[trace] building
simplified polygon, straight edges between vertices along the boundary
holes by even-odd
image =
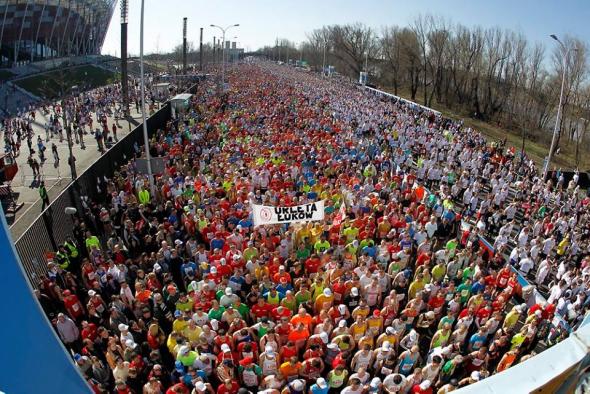
[[[58,57],[99,54],[117,1],[113,0],[0,0],[0,65],[7,66]]]

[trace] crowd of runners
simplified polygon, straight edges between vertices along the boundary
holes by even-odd
[[[156,132],[151,141],[151,154],[166,158],[166,173],[156,175],[154,194],[145,176],[136,172],[132,162],[110,179],[101,199],[94,201],[75,223],[73,237],[60,246],[36,295],[81,371],[96,393],[412,393],[446,393],[486,378],[534,355],[535,351],[562,341],[580,322],[589,306],[588,199],[579,189],[576,176],[566,183],[561,173],[544,183],[533,164],[459,123],[401,102],[382,100],[349,83],[327,79],[283,66],[258,63],[241,65],[229,72],[229,91],[220,95],[213,81],[202,81],[186,113]],[[324,221],[254,227],[250,204],[287,207],[324,200]],[[525,277],[548,293],[546,302],[535,302],[518,277]]]

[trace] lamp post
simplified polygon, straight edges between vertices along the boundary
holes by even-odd
[[[323,55],[322,72],[322,76],[325,76],[325,70],[326,56],[326,52],[327,40],[324,40],[323,51]]]
[[[220,29],[222,32],[222,81],[221,79],[222,85],[222,90],[225,85],[225,37],[226,31],[233,27],[238,27],[239,25],[240,24],[235,24],[227,26],[226,28],[221,28],[223,27],[216,25],[212,24],[209,26],[214,27]]]
[[[564,93],[565,81],[567,70],[568,58],[570,47],[566,47],[559,39],[556,35],[553,34],[549,36],[560,44],[563,56],[563,62],[562,81],[561,85],[560,96],[556,118],[551,144],[548,156],[543,171],[543,180],[547,179],[547,176],[554,153],[555,145],[559,128],[561,114],[562,112],[563,97]],[[575,52],[578,48],[573,48]]]
[[[140,78],[141,100],[142,110],[141,108],[143,127],[143,131],[145,150],[150,188],[151,197],[155,199],[155,186],[152,171],[149,144],[149,138],[148,134],[145,110],[145,92],[144,69],[143,49],[144,47],[144,0],[142,0],[141,3],[140,35]]]

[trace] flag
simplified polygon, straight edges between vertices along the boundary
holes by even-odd
[[[344,219],[346,214],[346,207],[344,201],[342,201],[340,208],[337,214],[334,218],[333,223],[334,226],[340,226]]]

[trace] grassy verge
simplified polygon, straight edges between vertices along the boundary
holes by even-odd
[[[117,80],[116,74],[107,70],[93,66],[88,65],[75,68],[63,70],[57,70],[23,79],[15,81],[17,85],[37,96],[46,99],[54,99],[60,96],[63,91],[70,92],[73,86],[77,86],[81,90],[86,90],[113,83]]]

